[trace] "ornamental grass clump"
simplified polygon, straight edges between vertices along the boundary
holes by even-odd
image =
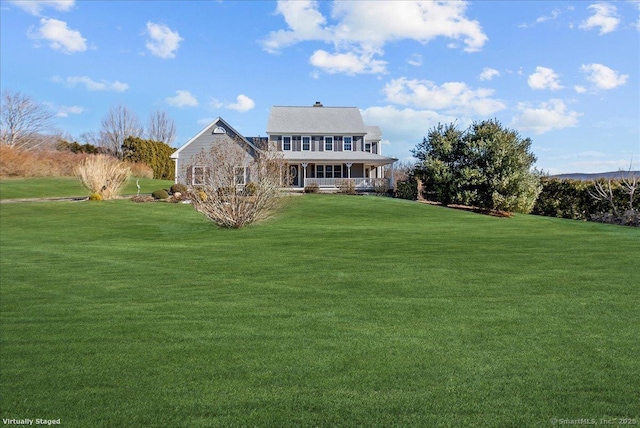
[[[111,156],[105,155],[97,155],[88,157],[79,164],[74,170],[75,174],[80,180],[84,187],[92,194],[98,194],[103,200],[107,200],[116,198],[130,175],[130,168],[124,163]]]

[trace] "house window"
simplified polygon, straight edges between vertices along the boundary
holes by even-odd
[[[208,184],[210,177],[210,168],[205,166],[192,166],[192,185],[203,185]]]
[[[347,136],[343,137],[343,151],[352,151],[352,137],[350,136]]]
[[[316,178],[342,178],[342,165],[316,165]]]
[[[370,154],[371,150],[371,143],[365,143],[365,152],[369,152]]]
[[[284,136],[283,139],[282,146],[284,151],[291,151],[291,136]]]
[[[333,151],[333,137],[324,137],[325,149],[325,151]]]
[[[311,141],[311,137],[307,136],[303,136],[302,139],[302,151],[310,151]]]
[[[245,167],[235,167],[235,184],[238,185],[246,185],[247,168]]]

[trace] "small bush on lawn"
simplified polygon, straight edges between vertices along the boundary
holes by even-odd
[[[157,200],[161,200],[168,199],[169,195],[167,191],[163,189],[159,189],[152,192],[152,197]]]
[[[355,188],[355,184],[352,180],[344,179],[346,180],[341,180],[339,181],[337,186],[339,190],[340,193],[347,194],[355,194],[356,192]]]
[[[126,164],[113,157],[106,155],[92,155],[83,160],[75,169],[75,174],[80,180],[84,187],[92,193],[98,193],[104,199],[114,199],[126,182],[130,174],[130,169]]]
[[[388,179],[382,178],[377,178],[373,179],[373,185],[375,193],[380,194],[387,194],[389,190],[389,183]]]
[[[306,186],[305,185],[304,192],[307,193],[319,193],[319,185],[315,183],[314,183]]]
[[[170,190],[172,194],[178,193],[185,194],[189,191],[188,190],[187,186],[181,183],[176,183],[171,186]]]
[[[152,196],[144,195],[137,195],[132,197],[129,199],[133,202],[140,203],[151,202],[155,200]]]
[[[101,195],[98,193],[93,193],[89,196],[88,200],[93,201],[100,201],[103,199]]]

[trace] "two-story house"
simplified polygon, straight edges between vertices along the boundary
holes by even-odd
[[[207,166],[197,164],[196,155],[214,144],[241,144],[247,151],[246,165],[238,165],[239,176],[237,185],[250,180],[248,173],[242,181],[239,173],[249,168],[251,157],[263,150],[275,150],[280,151],[287,164],[287,170],[283,172],[283,184],[299,189],[315,184],[322,188],[336,188],[345,180],[352,181],[355,188],[365,190],[373,188],[374,179],[382,179],[384,175],[384,166],[392,164],[398,159],[382,156],[381,133],[379,126],[365,126],[359,109],[355,107],[325,107],[318,102],[311,106],[275,106],[271,109],[267,127],[267,138],[245,138],[221,118],[215,120],[170,156],[176,161],[176,181],[191,186],[201,185]]]
[[[270,146],[282,152],[289,166],[289,184],[294,187],[303,187],[310,184],[316,184],[322,187],[336,187],[341,180],[353,180],[356,188],[371,187],[371,178],[382,178],[384,174],[383,167],[396,161],[397,159],[382,156],[381,133],[379,126],[365,126],[359,109],[355,107],[326,107],[317,101],[313,106],[275,106],[271,108],[267,129]]]

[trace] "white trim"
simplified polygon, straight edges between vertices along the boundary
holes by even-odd
[[[311,146],[313,141],[311,136],[301,136],[301,151],[311,151]],[[307,149],[304,149],[304,139],[307,138],[309,139],[309,144]]]
[[[332,136],[324,136],[323,143],[324,143],[323,150],[324,151],[334,151],[335,138]],[[327,139],[331,139],[331,149],[329,150],[327,150]]]
[[[353,136],[343,136],[342,141],[342,150],[345,151],[353,151],[354,147],[354,140]],[[350,144],[351,148],[349,149],[345,149],[345,138],[350,138],[351,140]]]
[[[282,150],[285,151],[292,151],[293,141],[293,137],[291,136],[282,136]],[[289,140],[289,149],[285,149],[285,138],[288,138]]]
[[[194,186],[200,186],[207,185],[207,170],[208,166],[204,165],[194,165],[192,166],[191,167],[191,185]],[[202,175],[201,173],[202,178],[201,182],[196,182],[196,169],[202,169]]]

